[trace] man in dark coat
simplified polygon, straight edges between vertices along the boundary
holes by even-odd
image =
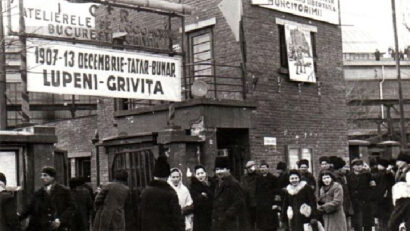
[[[246,167],[246,173],[241,179],[241,185],[243,190],[244,190],[246,197],[246,201],[247,205],[248,213],[250,217],[249,221],[252,229],[253,230],[255,229],[256,221],[256,197],[255,193],[256,189],[256,183],[258,176],[256,165],[256,161],[251,160],[246,163],[245,169]]]
[[[245,194],[242,189],[239,182],[230,174],[230,169],[229,158],[224,156],[215,158],[215,173],[217,177],[217,180],[213,205],[213,210],[212,219],[213,231],[234,231],[247,230],[249,227],[246,210]]]
[[[376,184],[374,193],[376,209],[375,207],[375,215],[378,219],[381,230],[387,230],[387,225],[389,217],[393,208],[392,199],[392,188],[394,184],[394,177],[392,173],[385,171],[389,164],[389,161],[384,159],[379,159],[377,162],[377,167],[378,171],[375,175],[375,180]]]
[[[141,231],[185,231],[185,219],[182,214],[177,195],[175,191],[167,182],[167,180],[170,174],[170,167],[165,156],[160,156],[156,161],[153,174],[155,179],[149,183],[148,187],[144,189],[141,196],[140,215]]]
[[[125,231],[126,227],[125,215],[126,213],[125,209],[130,198],[130,194],[129,187],[126,185],[128,177],[128,174],[126,170],[117,170],[114,175],[114,181],[107,184],[103,185],[101,191],[97,195],[95,199],[95,203],[96,211],[95,219],[93,225],[93,230],[104,231],[109,231],[113,230],[120,231]]]
[[[278,182],[279,188],[283,189],[284,188],[289,184],[289,177],[287,168],[287,164],[284,162],[279,162],[276,167],[278,174]]]
[[[89,230],[90,223],[89,225],[90,218],[93,208],[93,204],[92,195],[89,190],[89,189],[84,186],[85,183],[82,178],[74,178],[70,180],[70,187],[71,191],[76,207],[76,211],[73,218],[71,229],[77,231],[85,231]]]
[[[19,225],[17,213],[16,208],[16,201],[12,191],[10,192],[6,190],[6,182],[7,184],[6,178],[4,174],[0,172],[0,231],[13,231],[18,230],[18,225]]]
[[[315,192],[316,186],[316,181],[312,173],[308,171],[309,167],[309,161],[306,159],[302,159],[297,162],[299,173],[300,171],[301,177],[301,181],[305,181]]]
[[[30,203],[24,209],[20,217],[21,220],[30,217],[29,224],[26,231],[47,231],[56,230],[61,231],[66,230],[70,230],[70,225],[72,217],[75,211],[75,205],[69,189],[62,185],[55,183],[56,171],[53,167],[45,167],[42,169],[41,180],[44,186],[36,191]]]
[[[262,161],[259,168],[260,174],[257,179],[256,184],[256,189],[255,193],[256,201],[256,224],[257,230],[266,231],[276,231],[279,226],[278,212],[279,212],[281,206],[280,201],[280,190],[278,186],[278,182],[277,177],[272,175],[268,170],[269,166],[265,161]]]
[[[370,172],[363,170],[363,161],[358,159],[354,159],[351,164],[353,169],[353,171],[347,175],[347,179],[349,191],[350,196],[353,210],[352,225],[355,231],[371,231],[373,223],[371,210],[370,197],[372,190],[372,178]]]

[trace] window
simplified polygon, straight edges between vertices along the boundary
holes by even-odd
[[[309,162],[309,171],[313,173],[313,164],[312,160],[313,152],[312,148],[308,147],[303,147],[299,145],[291,145],[287,146],[287,162],[290,169],[297,169],[297,162],[302,159],[307,159]]]
[[[91,182],[91,158],[89,157],[82,157],[78,158],[71,158],[69,164],[70,162],[70,175],[72,178],[75,177],[81,177],[85,179],[86,179],[87,182]]]
[[[191,71],[191,77],[195,79],[205,79],[213,76],[213,69],[212,65],[213,61],[213,35],[211,27],[203,30],[198,31],[188,34],[189,45],[190,49],[189,48]]]

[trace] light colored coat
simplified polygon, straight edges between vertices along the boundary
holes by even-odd
[[[333,182],[333,183],[327,191],[324,187],[320,188],[319,202],[324,203],[318,208],[326,213],[323,216],[325,228],[326,231],[347,231],[347,227],[345,215],[343,208],[343,189],[341,185],[337,182]]]

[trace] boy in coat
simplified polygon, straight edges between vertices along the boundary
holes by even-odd
[[[55,182],[56,170],[52,167],[45,167],[42,169],[41,180],[44,186],[36,191],[30,203],[24,209],[20,217],[21,220],[30,217],[29,224],[26,231],[49,231],[54,230],[63,231],[70,230],[70,225],[72,217],[75,211],[75,206],[69,189]]]
[[[0,230],[3,231],[11,231],[18,230],[18,218],[16,208],[16,202],[13,193],[6,190],[6,178],[4,174],[0,172]]]

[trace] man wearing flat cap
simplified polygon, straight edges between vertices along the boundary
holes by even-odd
[[[248,211],[250,218],[250,225],[253,231],[255,229],[256,221],[256,205],[257,207],[256,198],[256,185],[258,176],[256,162],[252,160],[249,160],[246,164],[245,166],[246,170],[246,174],[241,178],[241,185],[246,195],[246,200]]]
[[[405,176],[408,170],[409,172],[410,170],[410,157],[409,153],[405,152],[400,152],[396,160],[396,165],[398,169],[395,175],[395,182],[405,182]]]
[[[75,206],[69,189],[62,185],[55,182],[56,174],[56,170],[52,167],[43,167],[41,175],[41,179],[43,186],[35,192],[31,201],[25,208],[21,214],[20,219],[22,220],[28,217],[30,217],[28,228],[25,231],[50,231],[54,230],[61,231],[70,230],[70,223],[75,210]]]
[[[215,164],[215,174],[217,179],[213,204],[212,221],[212,231],[235,231],[246,230],[249,228],[248,217],[246,211],[245,195],[239,182],[231,175],[230,170],[229,158],[225,156],[216,157]]]
[[[347,175],[347,182],[353,210],[352,225],[355,231],[371,231],[372,227],[372,217],[370,196],[372,191],[372,182],[373,180],[370,172],[364,170],[363,161],[359,159],[353,159],[351,164],[353,171]]]

